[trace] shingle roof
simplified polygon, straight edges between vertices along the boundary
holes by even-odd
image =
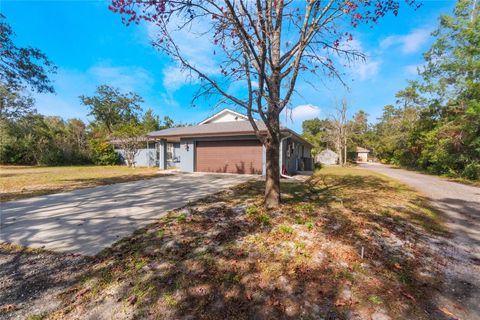
[[[360,147],[356,147],[356,152],[359,153],[357,152],[364,153],[369,153],[370,151],[370,150]]]
[[[254,135],[254,130],[249,121],[232,121],[230,122],[226,122],[210,123],[193,126],[170,128],[158,131],[151,132],[146,135],[149,137],[156,138],[201,137],[219,136],[238,135]],[[282,127],[281,131],[285,133],[289,133],[295,136],[300,140],[310,145],[311,144],[295,132],[287,128]],[[261,121],[256,121],[258,128],[261,133],[266,133],[267,129],[266,125]]]
[[[213,135],[232,134],[253,134],[254,132],[253,128],[249,121],[234,121],[230,122],[226,122],[210,123],[200,125],[183,127],[178,127],[166,129],[158,131],[150,132],[147,136],[162,137],[193,136]],[[257,121],[257,125],[260,131],[266,131],[266,127],[263,122]]]

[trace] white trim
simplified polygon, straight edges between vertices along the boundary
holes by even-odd
[[[246,120],[248,120],[248,117],[243,114],[240,113],[227,108],[225,108],[219,112],[200,122],[198,125],[201,125],[206,123],[214,119],[219,116],[223,115],[223,114],[228,112],[233,114]]]

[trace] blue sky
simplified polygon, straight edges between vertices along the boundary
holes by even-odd
[[[150,46],[151,29],[144,25],[125,27],[117,14],[110,12],[106,1],[34,0],[1,0],[0,9],[16,33],[15,41],[18,45],[39,47],[58,67],[58,73],[53,76],[56,94],[35,95],[39,113],[50,115],[59,115],[65,118],[75,117],[87,120],[88,109],[80,103],[78,96],[93,94],[96,86],[100,84],[108,84],[119,88],[124,91],[135,91],[145,99],[144,108],[151,108],[162,117],[168,115],[177,122],[191,123],[199,121],[219,110],[213,108],[214,102],[198,104],[194,108],[190,104],[191,96],[195,89],[195,83],[183,77],[170,59]],[[351,67],[344,78],[349,86],[348,90],[332,79],[326,78],[316,80],[315,88],[303,81],[298,84],[297,89],[301,94],[293,96],[290,116],[282,116],[283,123],[301,133],[301,121],[317,116],[327,118],[333,111],[336,102],[345,97],[349,103],[351,114],[360,109],[365,110],[370,116],[370,121],[374,121],[381,113],[383,106],[395,102],[395,93],[404,87],[407,79],[415,79],[416,67],[423,62],[422,53],[427,50],[433,39],[429,34],[437,25],[439,15],[451,13],[455,2],[426,0],[420,9],[403,8],[398,17],[388,16],[372,29],[363,26],[354,31],[354,40],[351,44],[368,55],[368,60]],[[210,50],[205,42],[185,39],[194,43],[189,49],[189,54],[204,62],[209,61]]]

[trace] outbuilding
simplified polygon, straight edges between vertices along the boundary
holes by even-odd
[[[360,147],[356,147],[356,161],[359,162],[368,162],[368,156],[370,152],[370,150]]]
[[[332,150],[327,148],[328,149],[323,150],[316,155],[315,160],[318,163],[320,163],[324,165],[334,165],[338,164],[339,158],[338,154]]]

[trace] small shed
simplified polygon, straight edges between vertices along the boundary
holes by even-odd
[[[315,161],[325,165],[334,165],[338,163],[339,157],[337,153],[332,150],[327,148],[316,155]]]
[[[370,152],[371,151],[365,148],[360,147],[356,147],[356,161],[361,162],[368,162],[368,155]]]

